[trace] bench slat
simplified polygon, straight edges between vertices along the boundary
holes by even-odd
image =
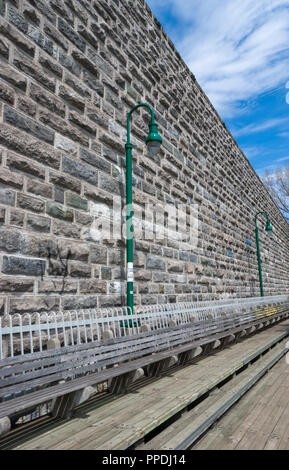
[[[154,363],[166,358],[167,354],[164,352],[157,355],[132,361],[122,366],[105,371],[99,374],[93,374],[73,380],[64,384],[51,386],[50,388],[41,390],[22,397],[13,399],[3,404],[0,404],[0,418],[26,409],[31,406],[35,406],[40,404],[83,388],[89,385],[94,385],[105,381],[109,379],[126,373],[141,367]],[[180,346],[170,351],[173,354],[180,354],[180,353],[195,347],[202,346],[206,340],[202,340],[186,346]],[[287,331],[278,337],[278,341],[288,336],[289,332]],[[216,335],[216,339],[221,338],[221,335]]]
[[[37,379],[27,383],[22,384],[18,384],[11,387],[7,387],[1,392],[1,396],[5,396],[5,394],[14,392],[15,393],[42,385],[66,378],[72,378],[81,373],[95,372],[95,369],[100,369],[100,364],[92,366],[88,366],[79,370],[68,371],[68,372],[59,374],[55,374],[41,379]],[[202,344],[208,343],[216,339],[220,339],[226,336],[226,332],[222,332],[222,333],[207,337],[202,340]],[[168,349],[168,345],[164,345],[158,350],[166,350],[166,357],[171,354],[172,348],[174,348],[180,343],[176,342],[171,344],[171,349]],[[122,360],[133,359],[142,355],[143,355],[141,351],[133,355],[129,354],[122,357]],[[190,338],[190,343],[187,347],[186,345],[184,350],[191,349],[196,342],[196,338]],[[240,328],[235,328],[237,329],[232,330],[232,333],[240,331]],[[114,359],[108,364],[108,365],[116,363]],[[155,351],[154,347],[150,352],[154,352]],[[258,321],[253,323],[259,323],[259,319]],[[148,357],[144,360],[147,361]],[[250,322],[250,327],[252,324]],[[247,327],[249,325],[244,325]]]
[[[6,369],[6,376],[11,375],[8,378],[0,380],[0,386],[3,387],[40,377],[81,366],[88,362],[97,362],[96,369],[119,362],[123,360],[123,354],[132,354],[140,350],[145,354],[150,353],[155,351],[155,343],[158,350],[163,342],[169,347],[174,345],[180,339],[185,342],[202,337],[211,335],[225,329],[221,327],[225,322],[222,320],[221,325],[217,323],[210,328],[203,329],[197,334],[193,325],[189,328],[182,330],[174,330],[164,334],[154,334],[152,339],[148,337],[137,345],[133,347],[136,341],[127,342],[121,345],[118,345],[118,349],[111,352],[112,346],[108,346],[100,349],[110,351],[106,354],[101,354],[98,348],[91,350],[87,350],[77,354],[68,354],[47,360],[30,363],[28,367],[20,367],[26,371],[40,367],[45,367],[44,369],[16,376],[11,376],[20,370],[13,367]],[[115,359],[108,362],[104,362],[105,359],[109,359],[112,357]],[[52,363],[53,367],[46,367]],[[85,357],[85,359],[80,360],[81,357]],[[77,362],[72,362],[75,358]],[[4,376],[5,371],[1,372]]]

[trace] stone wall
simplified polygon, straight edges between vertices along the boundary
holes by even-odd
[[[0,0],[0,94],[1,104],[0,153],[1,157],[0,180],[0,312],[7,313],[124,305],[125,253],[125,240],[106,239],[97,244],[91,228],[97,214],[111,208],[113,195],[124,201],[124,150],[126,113],[138,102],[147,102],[156,109],[160,132],[164,141],[160,155],[152,159],[147,155],[144,143],[149,116],[145,110],[136,114],[133,121],[134,165],[134,201],[139,208],[150,202],[199,204],[199,244],[190,251],[183,251],[174,240],[135,240],[135,302],[145,304],[259,295],[259,289],[254,230],[254,216],[257,210],[268,210],[275,229],[272,239],[266,241],[263,229],[265,222],[260,219],[260,227],[265,295],[288,292],[289,283],[288,226],[258,177],[156,19],[142,0]]]

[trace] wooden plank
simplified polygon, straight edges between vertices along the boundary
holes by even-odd
[[[11,378],[12,383],[16,383],[19,382],[25,378],[28,380],[32,379],[37,376],[37,383],[33,382],[29,382],[29,388],[33,387],[42,383],[48,383],[47,379],[39,382],[39,376],[46,375],[49,373],[49,368],[48,368],[41,371],[37,371],[30,374],[26,374],[23,376],[18,376]],[[78,369],[78,373],[86,373],[102,367],[107,365],[111,365],[128,359],[132,359],[136,357],[140,357],[141,354],[134,353],[133,357],[126,355],[122,356],[119,360],[113,359],[109,361],[103,362],[97,362],[93,368],[93,366],[85,367],[81,369]],[[58,369],[54,368],[50,368],[52,369],[51,373],[67,370],[68,368],[72,369],[74,365],[70,363],[66,365],[58,366]],[[61,378],[65,378],[70,377],[74,375],[73,371],[66,374],[58,375],[52,378],[53,381],[60,380]],[[157,345],[159,350],[168,348],[166,342],[164,346]],[[6,389],[9,393],[13,393],[15,389],[13,388]],[[154,347],[145,351],[148,353],[154,352]],[[7,379],[2,379],[2,383],[6,384],[9,383]],[[75,363],[75,367],[84,363],[85,363],[85,359],[79,364]],[[25,389],[25,387],[16,389],[17,392]],[[175,346],[174,342],[170,344],[172,348]],[[109,353],[108,356],[112,356],[112,353]],[[63,358],[64,361],[68,360],[67,358]],[[217,339],[217,336],[213,337]],[[207,337],[206,340],[210,340]],[[178,344],[178,341],[175,343]],[[0,394],[1,397],[1,391]]]
[[[64,389],[62,394],[68,393],[70,391],[75,391],[71,389],[76,385],[75,381],[76,380],[78,381],[77,384],[80,382],[83,387],[90,384],[97,383],[97,380],[102,381],[108,378],[107,373],[102,373],[99,378],[90,376],[89,381],[86,380],[76,379],[70,384],[69,390],[66,383],[56,389],[54,386],[53,392],[55,393],[59,392],[60,394],[60,389]],[[115,369],[110,369],[109,376],[115,376],[119,375],[120,371],[124,372],[128,371],[127,366],[123,366],[127,368],[118,369],[116,373]],[[25,400],[29,400],[35,397],[30,396],[33,395],[32,393],[26,397],[21,397],[21,405],[23,405]],[[146,363],[150,363],[160,358],[160,355],[155,356],[149,360],[146,360]],[[143,363],[135,361],[134,364],[136,367],[142,367]],[[9,407],[9,402],[5,405]],[[0,405],[0,411],[2,406],[4,405]],[[15,402],[17,399],[12,400]],[[30,406],[31,404],[30,400],[29,402]],[[48,395],[47,400],[50,396]],[[35,393],[41,393],[40,392]],[[62,395],[57,395],[60,396]]]
[[[194,450],[216,449],[225,450],[234,449],[238,442],[247,431],[253,421],[262,413],[264,405],[258,405],[258,399],[274,384],[277,389],[280,385],[280,376],[277,371],[278,367],[277,364],[260,382],[256,384],[252,390],[248,393],[247,398],[242,400],[235,406],[231,412],[224,416],[224,417],[207,435],[203,437],[201,441],[194,446]]]
[[[69,384],[64,384],[60,386],[53,386],[53,395],[49,394],[49,389],[46,389],[46,395],[44,396],[42,391],[37,392],[30,394],[25,397],[21,397],[21,409],[24,409],[24,405],[28,402],[29,406],[40,403],[39,399],[43,400],[53,398],[56,396],[60,396],[71,391],[77,390],[79,386],[83,387],[103,381],[104,381],[109,377],[120,375],[120,373],[124,373],[135,368],[142,367],[144,364],[151,363],[161,358],[168,357],[162,353],[160,354],[147,359],[146,358],[144,363],[140,360],[118,368],[111,369],[98,375],[93,374],[82,379],[76,379]],[[10,406],[12,401],[17,406],[19,399],[14,399],[1,406],[0,404],[0,416],[2,412],[4,416],[11,408]],[[183,346],[180,350],[184,350]]]
[[[158,348],[163,343],[170,347],[171,343],[168,343],[168,340],[176,340],[180,339],[183,342],[189,341],[203,337],[210,336],[208,334],[209,330],[202,330],[200,334],[196,334],[194,327],[189,329],[176,331],[171,331],[164,334],[151,334],[149,337],[140,339],[136,341],[132,338],[128,343],[128,341],[114,345],[103,347],[93,348],[88,348],[84,351],[80,351],[71,355],[69,351],[59,356],[57,349],[54,356],[50,359],[38,361],[34,361],[18,366],[3,367],[0,371],[0,377],[10,376],[20,372],[26,372],[25,376],[29,381],[30,377],[27,373],[28,370],[42,367],[46,367],[50,365],[61,364],[68,361],[71,368],[75,365],[78,366],[80,358],[84,357],[93,360],[93,356],[96,356],[102,360],[120,355],[122,354],[122,349],[125,349],[125,351],[131,353],[138,350],[143,350],[144,354],[149,353],[153,350],[149,347],[158,345]],[[8,383],[8,379],[2,379],[0,382],[0,386],[4,386]],[[219,328],[214,330],[214,333],[223,330]],[[14,378],[14,380],[20,380],[22,376]],[[75,363],[71,362],[76,359]],[[174,346],[174,341],[171,345]],[[179,340],[175,343],[178,344]]]
[[[243,403],[246,409],[247,406],[245,417],[246,418],[240,421],[239,422],[234,433],[230,437],[230,441],[225,448],[228,449],[237,449],[242,440],[246,439],[249,433],[253,435],[255,433],[250,433],[250,431],[254,422],[262,420],[262,417],[264,413],[264,399],[261,403],[260,396],[264,398],[264,394],[266,382],[268,379],[270,372],[257,386],[259,386],[258,390],[258,394],[255,395],[256,401],[254,404],[253,410],[250,414],[250,407],[248,407],[248,401],[250,401],[252,392],[249,392]],[[279,389],[281,379],[276,375],[273,385],[271,384],[267,387],[266,400],[272,401],[274,393]],[[237,405],[234,413],[238,414],[240,405]],[[250,439],[246,441],[249,446],[252,439],[252,435]]]
[[[154,447],[157,449],[164,449],[169,450],[178,448],[183,441],[195,430],[199,427],[218,410],[236,393],[243,387],[271,360],[275,357],[278,351],[274,350],[271,354],[266,355],[266,359],[260,360],[253,366],[241,373],[242,379],[240,382],[240,377],[230,380],[230,385],[226,390],[222,388],[220,394],[213,397],[208,397],[206,400],[206,409],[200,414],[200,406],[188,413],[188,415],[181,419],[177,430],[167,440],[165,437],[166,431],[163,432],[163,437],[164,441],[162,447]],[[279,350],[283,349],[279,347]]]
[[[22,398],[19,400],[23,401],[24,400],[22,399],[26,397],[20,397]],[[253,337],[254,343],[256,341],[255,337],[254,339]],[[82,380],[82,385],[84,383]],[[86,379],[85,377],[84,379]],[[65,385],[67,385],[66,383]],[[103,381],[103,380],[102,379],[102,381]],[[45,391],[44,390],[44,392],[45,392]],[[47,392],[46,391],[46,393],[47,393]],[[9,402],[8,401],[8,403],[9,403]]]
[[[81,347],[86,350],[82,353],[77,345],[77,347],[72,346],[68,351],[67,348],[62,348],[63,353],[60,357],[59,350],[55,350],[53,354],[49,353],[52,358],[45,361],[35,361],[35,357],[30,355],[23,356],[25,357],[29,356],[27,363],[21,366],[11,366],[11,358],[9,359],[10,367],[5,369],[5,359],[4,362],[3,367],[0,371],[0,377],[7,375],[15,374],[19,372],[25,372],[31,368],[44,367],[54,363],[62,363],[66,361],[71,361],[83,357],[89,357],[90,355],[101,354],[105,357],[104,353],[114,351],[114,354],[119,354],[119,349],[136,345],[145,348],[146,343],[160,343],[165,341],[169,338],[179,338],[185,342],[186,338],[183,333],[195,335],[196,339],[201,337],[210,336],[211,332],[216,333],[223,330],[223,322],[221,325],[217,323],[218,329],[215,324],[209,328],[205,328],[196,329],[194,324],[179,326],[169,331],[163,332],[163,330],[150,333],[147,338],[143,338],[136,340],[134,336],[129,338],[123,338],[123,341],[118,341],[117,345],[112,344],[107,346],[97,346],[97,342],[93,348],[88,344]],[[71,354],[75,349],[77,350],[77,354]],[[14,359],[18,362],[18,356]],[[191,336],[187,338],[191,341]],[[31,365],[28,361],[32,361]],[[232,322],[227,325],[230,326]],[[107,357],[112,357],[108,355]]]
[[[106,345],[118,347],[118,343],[122,343],[134,340],[135,338],[139,339],[153,335],[161,337],[164,334],[182,329],[183,330],[194,328],[195,329],[203,329],[207,326],[209,327],[219,323],[220,325],[220,321],[216,323],[216,319],[184,325],[179,325],[173,328],[169,328],[160,330],[156,330],[152,332],[146,332],[131,336],[119,337],[100,342],[93,342],[80,345],[63,347],[57,350],[52,350],[32,353],[21,356],[17,356],[12,358],[7,358],[0,361],[1,368],[16,363],[21,363],[40,358],[63,355],[73,351],[77,352],[86,349],[92,349],[97,347],[102,349],[106,347]],[[235,318],[230,318],[222,321],[222,325],[230,326],[230,322],[236,322]],[[245,313],[236,318],[243,321],[237,325],[242,327],[244,318],[246,318]],[[284,313],[288,311],[288,306],[286,311],[284,308]],[[249,314],[251,319],[252,318],[251,314]],[[278,314],[274,315],[278,317]]]
[[[258,349],[263,345],[266,344],[276,336],[276,326],[271,329],[264,331],[257,336],[249,338],[244,342],[238,344],[226,350],[220,351],[217,355],[201,359],[198,364],[198,371],[202,371],[202,364],[211,364],[211,370],[215,370],[215,363],[225,363],[228,368],[232,368],[249,354]],[[103,417],[103,413],[108,413],[112,406],[109,401],[105,406],[100,408],[96,405],[91,404],[82,409],[84,414],[88,408],[89,417],[85,419],[83,417],[72,419],[64,428],[69,431],[65,434],[69,436],[77,435],[78,430],[81,423],[85,426],[88,418],[91,424],[93,418],[95,423]],[[192,386],[195,382],[197,365],[195,364],[178,371],[176,377],[180,380],[181,376],[190,379]],[[140,390],[146,390],[149,394],[154,385],[157,393],[165,393],[164,389],[159,390],[159,385],[163,379],[144,387]],[[40,437],[35,438],[35,443],[38,442],[38,448],[50,448],[44,445],[49,434],[46,433]],[[132,396],[126,395],[126,396],[117,398],[113,402],[116,406],[111,413],[117,413],[117,403],[124,403]],[[58,442],[62,440],[64,435],[64,431],[62,427],[59,433],[54,428],[53,435]],[[134,403],[137,408],[137,395],[133,395]],[[206,374],[210,375],[210,370],[207,370]],[[25,446],[29,449],[29,443]],[[97,406],[95,410],[92,407]],[[189,387],[190,382],[187,382]]]

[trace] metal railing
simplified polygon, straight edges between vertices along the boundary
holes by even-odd
[[[190,302],[175,304],[164,304],[149,306],[137,306],[132,316],[129,307],[43,313],[34,313],[7,315],[0,319],[0,359],[45,350],[48,342],[51,338],[59,340],[61,346],[75,345],[92,341],[101,341],[105,336],[105,331],[109,329],[114,337],[126,336],[141,333],[144,329],[153,330],[219,318],[229,315],[235,315],[239,316],[244,312],[258,315],[259,310],[261,315],[268,315],[276,313],[276,309],[270,310],[270,306],[282,304],[289,301],[289,295],[281,295],[277,296],[238,299],[228,299],[216,301]]]

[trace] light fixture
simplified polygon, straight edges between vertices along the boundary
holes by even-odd
[[[162,139],[158,132],[158,127],[156,123],[152,122],[151,122],[149,126],[149,133],[147,138],[146,141],[147,146],[149,155],[152,156],[156,156],[159,152],[161,147],[162,141]]]
[[[263,283],[262,274],[261,257],[260,253],[259,236],[259,232],[257,222],[258,219],[258,215],[263,214],[266,216],[266,225],[265,229],[267,236],[271,233],[273,229],[270,223],[269,214],[265,211],[259,211],[255,216],[255,224],[256,244],[257,251],[258,267],[259,274],[260,288],[260,292],[262,297],[264,296]]]
[[[133,314],[134,302],[133,296],[134,294],[133,290],[134,290],[133,284],[134,280],[133,263],[133,229],[132,192],[132,152],[133,146],[130,140],[130,122],[132,113],[139,108],[142,107],[148,108],[151,114],[151,120],[149,126],[149,133],[146,140],[149,156],[155,156],[159,152],[161,145],[162,139],[158,132],[157,124],[155,123],[154,112],[153,108],[149,105],[145,103],[141,103],[132,108],[128,114],[127,119],[127,141],[125,146],[126,152],[126,205],[127,209],[126,218],[126,230],[127,238],[126,242],[127,254],[127,305],[129,314]]]

